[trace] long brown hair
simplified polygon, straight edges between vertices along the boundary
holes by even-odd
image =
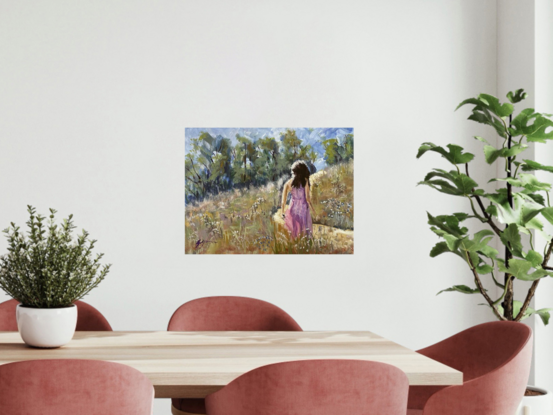
[[[291,186],[295,188],[306,187],[306,183],[310,183],[309,179],[310,175],[310,171],[306,163],[302,160],[298,160],[292,164],[291,169],[293,176],[293,180]]]

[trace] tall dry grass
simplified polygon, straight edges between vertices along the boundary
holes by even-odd
[[[305,237],[292,240],[284,226],[273,218],[280,206],[283,180],[260,187],[251,187],[247,189],[237,189],[216,195],[196,204],[187,204],[185,215],[185,252],[201,254],[353,254],[353,161],[347,163],[330,167],[312,176],[312,201],[317,214],[314,220],[314,232],[312,238]],[[335,228],[349,231],[338,233],[328,230]]]

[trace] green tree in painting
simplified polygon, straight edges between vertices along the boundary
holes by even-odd
[[[272,137],[266,137],[258,140],[257,144],[259,151],[259,156],[257,162],[257,171],[261,173],[264,179],[273,181],[278,179],[281,173],[281,166],[278,160],[281,158],[280,147],[276,139]]]
[[[328,139],[324,139],[321,141],[324,147],[325,151],[324,158],[328,165],[332,165],[340,163],[348,160],[353,158],[353,134],[346,134],[344,138],[340,140],[336,138]]]
[[[187,190],[197,197],[210,192],[216,192],[225,190],[231,187],[231,177],[232,143],[228,138],[218,137],[213,137],[204,131],[199,137],[191,139],[192,151],[187,154],[185,158],[185,177],[187,180]]]
[[[235,156],[233,169],[234,173],[234,183],[240,184],[245,184],[254,182],[257,174],[255,163],[258,157],[256,146],[253,141],[245,137],[237,135],[236,138],[238,142],[235,146]]]
[[[287,130],[285,134],[281,138],[284,150],[284,157],[286,162],[290,165],[297,160],[300,159],[300,154],[302,145],[302,141],[297,136],[295,130]]]
[[[240,135],[236,135],[234,143],[229,139],[219,135],[215,137],[205,131],[201,132],[198,137],[190,138],[189,150],[185,156],[185,193],[187,200],[201,200],[207,195],[213,195],[236,187],[253,186],[263,185],[271,181],[276,181],[290,174],[290,166],[297,160],[304,160],[314,172],[314,165],[319,156],[315,148],[309,144],[305,145],[294,129],[288,129],[278,137],[264,137],[257,139],[253,139]],[[335,164],[353,158],[353,134],[348,134],[339,140],[335,139],[327,140],[325,157],[328,165]],[[338,155],[329,158],[334,153]]]
[[[302,146],[300,149],[299,159],[306,161],[309,164],[314,165],[317,159],[317,154],[315,150],[313,149],[311,145],[305,145],[307,146]]]

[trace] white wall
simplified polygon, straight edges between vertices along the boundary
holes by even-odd
[[[553,3],[549,0],[536,0],[535,7],[535,82],[536,96],[535,103],[537,112],[553,113],[553,28],[551,24],[553,20]],[[534,358],[536,363],[535,368],[536,375],[535,384],[553,391],[553,372],[551,362],[551,350],[553,350],[553,321],[546,328],[540,323],[536,323],[535,334],[536,338]],[[536,293],[535,304],[536,309],[553,307],[553,279],[547,278],[540,282],[540,286]],[[542,144],[536,147],[536,160],[542,164],[553,165],[553,145],[549,142],[546,146]],[[552,178],[551,174],[546,172],[537,172],[539,180],[551,182]],[[553,227],[549,227],[549,232],[553,235]]]
[[[528,96],[522,103],[515,105],[515,114],[524,108],[535,107],[536,95],[535,72],[535,0],[500,0],[497,5],[497,95],[502,101],[506,101],[506,94],[510,91],[514,91],[521,88],[527,92]],[[515,300],[524,301],[531,283],[518,280],[514,280]],[[534,353],[529,383],[535,384],[536,353]],[[530,148],[524,153],[524,158],[535,159],[536,146],[530,144]],[[528,325],[534,330],[542,323],[533,317],[523,322]],[[497,177],[505,177],[505,171],[497,164]],[[497,148],[503,145],[503,138],[497,136]],[[502,289],[495,287],[497,298],[502,294]],[[500,241],[496,241],[500,246],[500,253],[504,248]]]
[[[415,349],[493,317],[477,297],[448,293],[435,297],[439,290],[458,283],[472,284],[467,268],[455,255],[429,259],[428,252],[436,240],[426,224],[426,210],[438,214],[467,210],[466,202],[415,185],[431,167],[450,167],[435,154],[416,161],[415,155],[420,142],[461,143],[481,160],[481,147],[472,135],[491,135],[490,131],[465,120],[469,110],[452,111],[461,100],[485,92],[496,92],[496,2],[479,0],[309,1],[170,1],[18,2],[0,0],[0,227],[27,221],[25,206],[33,203],[43,214],[52,206],[63,216],[74,213],[77,226],[87,228],[114,267],[105,282],[86,299],[104,312],[116,330],[164,330],[172,311],[183,302],[200,296],[228,294],[258,297],[282,306],[307,330],[371,330]],[[355,252],[353,256],[284,257],[185,256],[183,252],[184,127],[352,126],[356,135]],[[156,407],[156,414],[168,413],[166,402]],[[486,171],[474,171],[476,180]],[[0,239],[0,253],[7,245]]]
[[[551,24],[553,17],[553,3],[549,0],[503,0],[498,3],[498,87],[498,94],[502,96],[509,90],[524,88],[529,94],[529,98],[523,102],[524,107],[535,107],[538,112],[553,113],[553,31]],[[553,345],[553,331],[551,324],[545,327],[539,319],[532,318],[526,321],[533,329],[535,338],[534,357],[534,366],[530,378],[530,383],[553,391],[553,374],[551,370],[551,349]],[[553,281],[549,278],[545,278],[540,283],[532,304],[535,309],[553,307]],[[550,166],[553,162],[553,145],[536,144],[529,154],[534,160]],[[517,281],[518,299],[522,300],[530,284]],[[551,174],[546,172],[536,172],[536,176],[542,181],[551,182]],[[539,246],[543,247],[546,241],[536,235]],[[550,234],[553,228],[549,227]]]

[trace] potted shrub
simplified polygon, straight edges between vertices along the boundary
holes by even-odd
[[[96,241],[89,239],[89,235],[85,230],[73,240],[72,234],[74,227],[71,214],[61,225],[55,223],[56,210],[50,209],[49,221],[45,222],[45,216],[37,215],[35,207],[28,206],[29,217],[27,236],[12,222],[9,228],[4,231],[8,241],[8,253],[0,257],[0,287],[10,296],[20,302],[16,311],[18,327],[22,338],[28,345],[38,347],[59,347],[69,342],[75,331],[77,320],[77,308],[73,303],[86,295],[101,282],[109,271],[111,265],[102,266],[99,262],[104,254],[99,254],[93,257],[92,251]]]
[[[433,169],[419,184],[427,185],[442,193],[467,199],[468,211],[434,216],[428,212],[428,222],[433,232],[443,239],[432,248],[429,256],[434,257],[444,253],[452,253],[460,257],[467,265],[474,285],[454,285],[439,292],[447,291],[481,295],[496,318],[500,320],[521,321],[535,314],[541,318],[544,324],[548,324],[551,309],[534,310],[530,304],[541,279],[553,275],[553,268],[550,263],[553,247],[553,239],[544,229],[544,220],[553,224],[553,209],[550,198],[551,183],[541,182],[530,172],[538,170],[553,172],[553,166],[543,165],[523,157],[530,143],[545,143],[553,138],[553,122],[549,115],[539,113],[530,108],[523,109],[515,115],[513,106],[526,98],[526,93],[521,89],[507,94],[508,102],[502,103],[494,96],[483,94],[463,101],[457,108],[467,105],[473,106],[469,119],[490,126],[493,134],[500,137],[501,145],[498,149],[493,145],[495,138],[489,141],[480,136],[474,137],[483,143],[483,158],[489,164],[497,164],[497,172],[501,171],[500,177],[490,177],[489,182],[496,182],[496,191],[488,192],[481,188],[470,175],[470,165],[476,157],[456,144],[449,144],[445,148],[428,142],[420,146],[417,159],[428,152],[438,153],[453,166],[453,170]],[[536,395],[536,388],[529,387],[526,395],[521,406],[521,415],[524,406],[532,406],[532,414],[541,414],[539,408],[543,400],[548,415],[553,411],[551,393]],[[515,279],[528,282],[522,301],[515,300],[515,291],[513,283]],[[499,288],[500,296],[494,296],[482,285],[485,279]],[[542,250],[537,246],[536,233],[541,235],[546,242]],[[500,253],[491,243],[497,239],[502,247]],[[471,219],[477,232],[470,232],[468,225]]]

